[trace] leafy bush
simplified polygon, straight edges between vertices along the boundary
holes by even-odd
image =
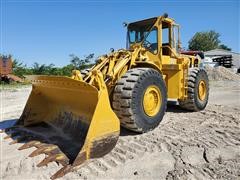
[[[36,62],[31,66],[33,67],[27,67],[26,64],[24,64],[18,60],[16,59],[13,60],[13,74],[20,77],[24,77],[24,75],[52,75],[67,76],[71,76],[72,70],[76,69],[80,70],[88,68],[92,66],[94,61],[94,54],[92,53],[83,58],[79,58],[79,57],[73,54],[70,54],[70,64],[67,65],[62,67],[57,67],[53,64],[52,63],[48,65],[44,64],[40,64]]]

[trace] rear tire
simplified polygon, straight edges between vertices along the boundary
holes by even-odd
[[[189,69],[188,82],[188,97],[186,100],[180,101],[179,102],[180,107],[187,110],[194,111],[199,111],[205,109],[206,106],[208,102],[209,90],[209,82],[207,74],[205,70],[203,69],[195,68],[191,68]]]
[[[115,112],[119,118],[122,126],[133,131],[138,132],[146,132],[151,130],[158,126],[162,119],[166,110],[167,100],[167,93],[165,83],[160,73],[152,68],[136,68],[130,70],[118,81],[113,93],[113,108]]]

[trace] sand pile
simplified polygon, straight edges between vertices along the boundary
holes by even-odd
[[[226,68],[221,66],[217,67],[204,66],[206,67],[205,68],[208,74],[209,80],[227,80],[240,81],[240,77],[239,75],[234,73],[230,70]]]

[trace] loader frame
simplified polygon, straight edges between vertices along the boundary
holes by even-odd
[[[155,20],[149,32],[154,29],[157,29],[158,52],[155,55],[143,47],[143,43],[146,38],[140,42],[129,45],[129,41],[127,45],[128,50],[121,49],[113,52],[108,55],[105,55],[98,58],[97,62],[90,70],[88,74],[83,78],[80,73],[75,71],[73,74],[72,78],[78,80],[82,80],[100,89],[106,85],[108,89],[110,96],[116,83],[129,69],[141,67],[150,67],[156,70],[161,73],[164,78],[167,87],[168,95],[168,99],[183,100],[187,98],[187,80],[188,68],[193,66],[197,67],[199,64],[199,60],[194,56],[185,55],[180,53],[181,48],[180,35],[180,26],[174,22],[174,20],[165,16],[156,17],[128,24],[128,27],[135,23],[139,23],[151,21]],[[163,37],[163,29],[168,28],[168,45],[162,43]],[[176,33],[175,35],[172,28],[177,28],[177,32],[178,38],[176,38]],[[168,51],[168,53],[164,55],[164,51]]]

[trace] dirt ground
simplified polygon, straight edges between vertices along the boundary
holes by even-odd
[[[166,113],[162,122],[157,128],[150,132],[143,134],[135,134],[122,129],[120,138],[115,148],[108,154],[101,158],[89,161],[76,171],[66,175],[61,179],[148,179],[232,179],[240,179],[240,86],[239,82],[228,81],[210,82],[211,86],[209,104],[205,110],[200,112],[186,112],[173,105],[169,105]],[[46,167],[39,168],[35,166],[44,158],[44,155],[40,155],[33,158],[27,156],[35,149],[33,148],[20,151],[16,149],[21,146],[21,143],[9,145],[10,139],[3,139],[7,134],[1,133],[1,151],[0,168],[1,170],[0,179],[47,179],[61,168],[55,163],[51,163]],[[9,127],[20,116],[29,94],[31,88],[25,88],[12,91],[7,90],[1,93],[2,108],[0,130]]]

